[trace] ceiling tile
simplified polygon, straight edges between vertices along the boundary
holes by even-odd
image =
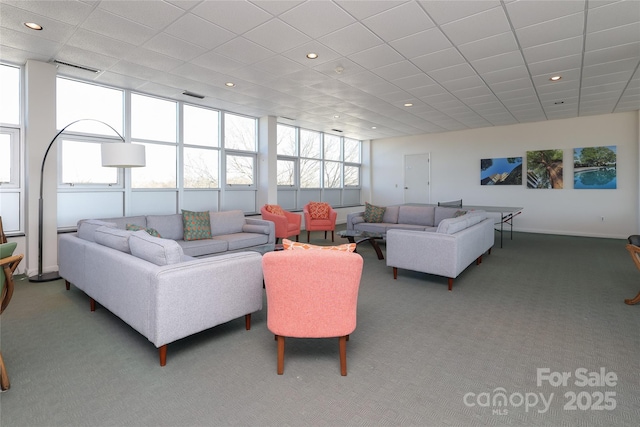
[[[495,7],[495,8],[452,22],[441,26],[442,30],[454,44],[462,44],[503,33],[510,30],[510,26],[502,7]]]
[[[530,47],[523,50],[524,56],[528,62],[532,63],[561,58],[565,56],[581,54],[583,50],[583,36],[579,36]]]
[[[546,2],[542,8],[541,4],[534,1],[518,1],[510,3],[506,6],[513,27],[517,29],[555,19],[584,11],[585,7],[585,0],[573,0],[571,1],[554,1]]]
[[[120,1],[103,0],[98,4],[98,8],[105,10],[121,17],[155,29],[162,29],[184,14],[184,10],[175,6],[165,2],[129,1],[124,2]]]
[[[190,11],[204,19],[230,31],[236,34],[242,34],[268,21],[273,16],[252,3],[243,1],[221,0],[214,1],[203,1]]]
[[[382,44],[382,40],[358,22],[318,39],[319,41],[335,51],[345,56]]]
[[[368,69],[377,68],[399,62],[404,60],[404,57],[388,45],[385,44],[379,45],[369,49],[350,55],[350,59],[356,63]]]
[[[500,6],[500,2],[495,0],[456,0],[455,7],[452,7],[444,1],[418,1],[429,14],[437,24],[442,25],[452,21],[458,20],[487,10],[495,8]]]
[[[341,7],[357,19],[362,20],[374,15],[378,14],[387,10],[406,3],[407,0],[396,0],[374,1],[350,0],[337,0],[334,2]]]
[[[371,70],[371,71],[387,80],[393,80],[418,74],[422,74],[422,71],[414,65],[408,61],[400,62],[381,67]]]
[[[308,42],[312,39],[282,21],[277,19],[273,19],[244,34],[244,37],[262,46],[275,52],[281,53]]]
[[[510,32],[505,32],[499,34],[460,45],[458,48],[467,60],[471,61],[519,50],[514,34]]]
[[[183,40],[164,33],[160,33],[144,44],[144,47],[148,49],[159,53],[186,61],[188,61],[202,54],[206,51],[203,47],[187,42]]]
[[[466,63],[465,59],[460,54],[457,49],[449,48],[430,54],[414,58],[411,61],[422,70],[428,73],[435,70],[449,67]]]
[[[149,27],[135,23],[106,11],[97,8],[82,24],[81,28],[111,37],[123,41],[134,44],[142,44],[151,38],[156,33],[153,29]]]
[[[640,22],[630,24],[596,32],[586,34],[585,49],[588,51],[601,49],[613,46],[637,42],[640,37]]]
[[[389,42],[404,37],[433,28],[434,24],[421,7],[419,7],[416,3],[410,2],[388,10],[379,14],[366,19],[361,22],[365,25],[380,37]],[[389,25],[390,22],[401,22],[403,25]]]
[[[252,64],[266,59],[274,55],[275,53],[257,44],[242,37],[237,37],[214,49],[215,52],[227,57],[246,64]]]
[[[520,51],[511,52],[470,62],[474,69],[481,74],[499,70],[506,68],[510,68],[524,65],[524,60]]]
[[[640,19],[640,6],[637,0],[621,1],[608,4],[602,7],[590,9],[587,18],[587,32],[594,32],[622,26],[626,24],[635,23],[637,24]]]
[[[192,14],[187,14],[176,21],[164,31],[168,34],[181,39],[187,42],[209,49],[219,46],[235,37],[233,33]]]
[[[544,61],[529,64],[529,71],[534,76],[543,75],[562,74],[563,70],[578,69],[581,67],[582,55],[572,55],[565,57]]]
[[[306,2],[282,14],[280,19],[295,28],[309,36],[310,38],[315,39],[354,23],[355,19],[338,6],[333,3],[323,4],[320,2],[313,1]]]
[[[412,59],[421,56],[429,54],[445,49],[449,48],[453,45],[438,28],[435,28],[417,33],[394,41],[389,43],[391,46],[408,59]]]
[[[516,29],[516,34],[520,44],[523,49],[530,47],[583,35],[584,25],[584,13],[577,13],[575,14],[518,29]]]

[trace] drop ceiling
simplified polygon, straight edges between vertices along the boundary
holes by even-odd
[[[281,123],[357,138],[374,139],[631,111],[640,109],[640,4],[639,0],[474,1],[270,1],[157,0],[145,1],[0,1],[0,61],[22,65],[29,59],[47,62],[59,61],[100,71],[96,73],[66,65],[57,65],[60,75],[257,117],[276,116]],[[36,22],[45,28],[40,32],[25,28],[24,22]],[[183,95],[184,90],[205,96],[203,100]],[[312,51],[319,56],[312,61],[305,56]],[[556,74],[563,78],[555,83],[548,79]]]

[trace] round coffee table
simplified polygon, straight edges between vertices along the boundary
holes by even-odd
[[[384,258],[383,254],[376,240],[380,240],[384,238],[384,234],[375,232],[371,232],[356,230],[342,230],[337,233],[340,237],[347,238],[350,243],[354,243],[357,245],[368,240],[376,252],[379,260],[383,260]]]

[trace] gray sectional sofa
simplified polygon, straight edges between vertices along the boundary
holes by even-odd
[[[495,239],[494,221],[483,210],[467,211],[460,208],[426,205],[398,205],[386,207],[381,222],[365,222],[364,211],[347,214],[347,229],[381,233],[386,237],[386,257],[387,265],[393,268],[394,279],[397,279],[398,268],[406,269],[448,277],[448,290],[452,290],[453,280],[475,260],[478,265],[482,260],[482,255],[493,247]]]
[[[273,251],[275,244],[275,225],[271,222],[256,218],[247,218],[241,210],[233,210],[229,211],[209,211],[212,239],[185,241],[183,235],[183,218],[181,214],[134,216],[125,217],[107,218],[101,220],[116,224],[117,228],[126,229],[127,223],[156,230],[162,238],[174,240],[181,246],[185,254],[194,257],[209,256],[229,252],[251,250],[263,253]]]
[[[210,224],[218,230],[211,241],[180,241],[176,215],[117,218],[109,220],[84,220],[79,222],[78,232],[59,235],[58,262],[60,275],[65,279],[67,290],[73,284],[89,296],[91,311],[95,310],[96,302],[102,305],[152,342],[159,349],[160,365],[166,365],[167,345],[177,340],[243,316],[246,329],[250,328],[251,313],[262,310],[263,296],[262,252],[273,248],[275,239],[273,224],[267,221],[248,219],[241,225],[237,215],[220,212]],[[153,237],[144,230],[135,231],[125,230],[126,223],[155,228],[164,238]],[[200,257],[190,256],[187,251]]]
[[[386,207],[382,221],[379,223],[365,222],[364,215],[364,211],[351,213],[347,215],[347,229],[381,233],[384,234],[389,230],[394,229],[399,229],[419,231],[435,231],[439,223],[444,219],[453,217],[460,209],[448,207],[421,205],[396,205]]]
[[[495,241],[494,221],[483,211],[470,211],[464,215],[445,219],[439,222],[438,226],[435,230],[427,231],[399,229],[391,229],[386,234],[387,265],[393,267],[394,280],[397,278],[398,268],[407,269],[447,277],[449,291],[451,291],[454,279],[474,261],[479,265],[482,261],[482,255],[486,252],[490,253]]]

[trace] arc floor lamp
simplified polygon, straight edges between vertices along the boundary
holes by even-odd
[[[63,127],[54,137],[49,144],[44,155],[42,162],[40,176],[39,206],[38,257],[38,274],[29,277],[29,282],[43,282],[56,280],[60,278],[58,271],[46,273],[42,272],[43,252],[43,190],[44,170],[45,164],[48,154],[54,143],[61,134],[71,126],[82,121],[91,121],[99,123],[108,127],[118,136],[121,142],[107,142],[101,144],[101,158],[103,167],[119,167],[123,168],[140,167],[144,167],[146,163],[145,158],[145,146],[138,144],[126,143],[125,139],[113,127],[106,123],[95,119],[79,119]]]

